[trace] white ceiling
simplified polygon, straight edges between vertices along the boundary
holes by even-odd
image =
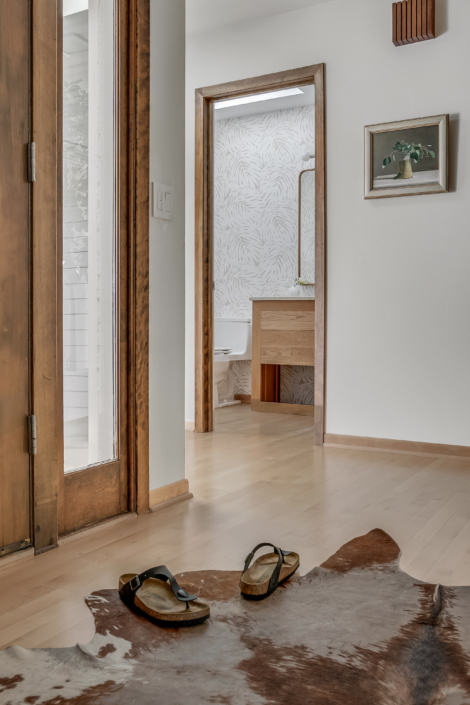
[[[186,30],[188,35],[216,29],[230,25],[246,22],[270,16],[284,13],[327,2],[331,2],[333,0],[186,0]]]

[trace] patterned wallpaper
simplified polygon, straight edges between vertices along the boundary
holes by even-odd
[[[298,274],[298,182],[300,170],[314,166],[301,161],[300,156],[307,151],[314,153],[314,105],[218,121],[214,125],[214,277],[215,281],[214,306],[215,317],[252,317],[250,297],[284,295]],[[312,378],[313,368],[302,368],[303,374],[283,369],[284,394],[297,403],[310,403],[313,384],[309,390],[301,379]],[[251,394],[251,361],[238,361],[233,364],[235,393]]]

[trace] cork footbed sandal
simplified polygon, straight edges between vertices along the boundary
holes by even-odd
[[[210,615],[210,609],[208,605],[197,601],[197,596],[189,593],[180,587],[171,572],[164,565],[147,570],[139,575],[134,573],[121,575],[119,582],[119,594],[124,603],[130,607],[135,608],[147,618],[161,626],[178,627],[199,624],[207,619]]]
[[[289,578],[297,569],[299,565],[299,556],[296,552],[285,551],[269,543],[261,543],[246,557],[244,569],[240,581],[240,587],[242,595],[248,599],[264,599],[273,593],[281,583]],[[250,567],[250,565],[255,553],[263,546],[269,546],[273,548],[275,552],[266,554],[256,559]]]

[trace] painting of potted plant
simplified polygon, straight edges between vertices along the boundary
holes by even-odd
[[[420,159],[431,158],[435,159],[435,152],[431,149],[432,145],[425,145],[413,142],[409,143],[398,140],[397,141],[391,152],[384,157],[382,167],[384,169],[398,158],[398,172],[394,179],[409,179],[413,177],[412,162],[417,164]]]
[[[378,198],[407,195],[414,195],[448,191],[448,114],[426,118],[414,119],[365,127],[365,198]]]

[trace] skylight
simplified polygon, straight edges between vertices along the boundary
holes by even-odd
[[[246,104],[268,100],[297,95],[305,92],[298,88],[292,88],[278,91],[269,92],[248,96],[222,101],[215,103],[215,109],[221,109]]]

